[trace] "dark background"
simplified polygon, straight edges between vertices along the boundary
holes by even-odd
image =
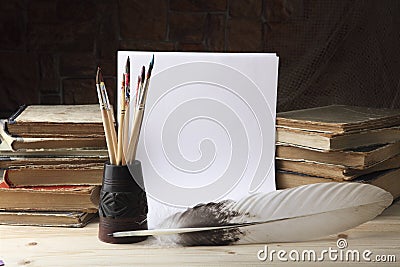
[[[23,104],[80,104],[97,102],[94,80],[97,64],[102,67],[111,98],[115,98],[116,80],[116,50],[240,52],[276,52],[280,57],[278,97],[278,111],[325,105],[335,103],[379,107],[400,108],[400,100],[400,1],[290,0],[147,0],[143,1],[81,0],[13,0],[0,2],[0,116],[7,116]]]

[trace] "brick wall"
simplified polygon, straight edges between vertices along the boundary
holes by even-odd
[[[114,100],[116,81],[116,50],[180,51],[277,52],[281,56],[280,66],[280,78],[291,77],[286,70],[290,70],[292,62],[298,62],[308,46],[304,44],[303,33],[310,31],[313,25],[307,24],[315,13],[324,18],[331,13],[316,1],[288,0],[120,0],[10,0],[0,2],[0,115],[12,112],[21,104],[74,104],[97,103],[96,93],[94,89],[94,77],[97,64],[102,67],[107,85]],[[351,1],[332,1],[341,8]],[[337,18],[341,19],[342,14],[337,11]],[[277,105],[283,109],[289,108]]]

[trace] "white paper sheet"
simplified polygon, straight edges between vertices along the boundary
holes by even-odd
[[[278,58],[275,54],[257,53],[198,53],[154,52],[155,64],[151,80],[139,144],[136,158],[142,162],[144,181],[149,204],[148,222],[149,228],[154,228],[162,220],[174,212],[202,203],[227,199],[239,199],[249,194],[275,190],[274,169],[276,99],[278,68]],[[136,88],[137,78],[143,65],[148,68],[153,52],[118,51],[118,85],[121,84],[127,56],[131,61],[131,94],[133,99]]]

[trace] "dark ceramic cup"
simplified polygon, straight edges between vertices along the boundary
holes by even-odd
[[[132,166],[117,166],[106,163],[104,167],[103,181],[100,193],[99,214],[99,229],[98,238],[102,241],[108,243],[136,243],[144,240],[148,237],[123,237],[113,238],[110,234],[120,231],[147,230],[147,213],[148,211],[146,195],[145,191],[138,185],[136,181],[143,181],[141,165],[140,161],[135,160]]]

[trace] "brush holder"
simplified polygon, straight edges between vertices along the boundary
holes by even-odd
[[[102,186],[100,193],[99,212],[99,227],[98,238],[102,241],[108,243],[136,243],[144,240],[148,237],[121,237],[115,238],[109,235],[115,232],[122,231],[143,230],[147,230],[147,215],[148,209],[146,195],[145,191],[138,185],[136,181],[143,181],[141,165],[140,161],[135,160],[131,166],[118,166],[105,163]]]

